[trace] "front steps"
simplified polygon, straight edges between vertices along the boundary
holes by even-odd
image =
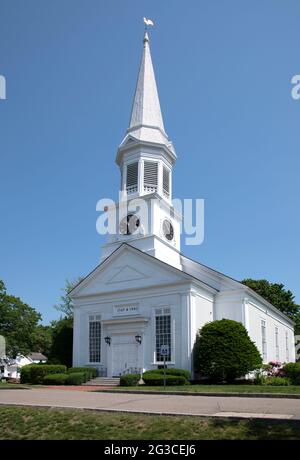
[[[110,387],[115,386],[119,386],[120,382],[120,379],[118,378],[101,377],[97,377],[93,379],[88,381],[85,385],[94,386],[108,386]]]

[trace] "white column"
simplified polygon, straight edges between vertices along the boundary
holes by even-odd
[[[144,193],[144,160],[140,159],[139,158],[138,165],[138,193],[139,195],[143,195]]]
[[[161,161],[159,161],[158,164],[158,192],[162,197],[163,195],[163,165]]]

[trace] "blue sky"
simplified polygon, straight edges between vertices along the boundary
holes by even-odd
[[[0,72],[7,80],[7,101],[0,100],[0,275],[10,292],[18,296],[41,312],[45,323],[60,316],[53,306],[58,300],[66,279],[86,274],[98,264],[104,239],[96,233],[96,202],[102,197],[117,197],[119,173],[114,161],[117,148],[127,128],[142,47],[143,15],[152,18],[157,25],[151,30],[151,48],[166,129],[175,146],[178,156],[173,178],[175,198],[205,198],[205,242],[200,246],[181,247],[186,255],[238,279],[246,277],[261,278],[283,283],[294,292],[300,303],[299,267],[300,253],[299,236],[300,102],[291,98],[291,77],[300,73],[299,37],[300,4],[298,0],[206,0],[150,0],[0,0]]]

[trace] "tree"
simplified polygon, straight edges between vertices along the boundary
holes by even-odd
[[[32,351],[37,352],[39,352],[43,354],[47,357],[49,357],[52,345],[53,335],[52,327],[50,326],[38,325],[35,329],[33,333],[32,342],[33,342],[32,347]]]
[[[65,286],[62,290],[63,294],[60,298],[60,303],[54,306],[57,310],[63,312],[64,316],[68,318],[73,317],[73,311],[74,307],[73,302],[70,296],[69,297],[69,293],[82,279],[82,277],[78,277],[77,279],[71,281],[67,280]]]
[[[284,285],[280,283],[271,283],[265,279],[259,280],[248,279],[244,279],[242,283],[252,289],[258,294],[288,316],[293,320],[296,320],[300,313],[300,305],[295,304],[293,293],[289,290],[285,289]]]
[[[66,365],[68,367],[72,367],[72,360],[73,338],[73,318],[66,317],[56,321],[51,321],[52,333],[52,344],[49,356],[50,362],[62,364]]]
[[[208,377],[213,381],[219,382],[220,381],[233,382],[235,378],[244,376],[248,373],[258,368],[262,365],[262,360],[259,352],[255,344],[251,340],[245,327],[240,323],[232,320],[222,319],[205,324],[198,332],[194,348],[194,368],[200,375]]]
[[[19,354],[26,355],[32,351],[33,341],[33,334],[38,323],[41,319],[41,315],[33,308],[21,301],[21,299],[17,297],[8,294],[3,281],[0,281],[0,335],[4,336],[6,341],[6,353],[9,357],[14,358]]]

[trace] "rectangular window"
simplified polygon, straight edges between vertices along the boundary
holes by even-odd
[[[169,354],[165,357],[167,362],[172,360],[171,359],[172,352],[171,347],[172,343],[171,336],[171,316],[169,308],[162,308],[156,310],[155,315],[156,313],[155,320],[155,327],[156,341],[155,346],[156,346],[155,350],[156,362],[164,362],[164,357],[160,355],[161,346],[165,345],[169,347]]]
[[[158,164],[157,162],[149,161],[145,161],[144,164],[144,191],[149,192],[153,192],[157,191],[158,185]]]
[[[285,334],[286,350],[286,362],[289,362],[289,340],[288,333],[286,330]]]
[[[100,363],[101,361],[101,325],[100,316],[96,315],[98,316],[89,316],[89,362],[92,363]]]
[[[131,164],[127,165],[127,169],[126,184],[127,193],[132,193],[137,192],[138,186],[138,162],[136,162]]]
[[[275,327],[275,340],[276,356],[276,360],[279,361],[279,332],[278,327]]]
[[[163,193],[168,199],[170,195],[170,173],[169,169],[164,166],[163,169]]]
[[[261,330],[262,348],[262,354],[263,362],[266,362],[267,360],[267,350],[266,333],[266,322],[265,320],[261,320]]]

